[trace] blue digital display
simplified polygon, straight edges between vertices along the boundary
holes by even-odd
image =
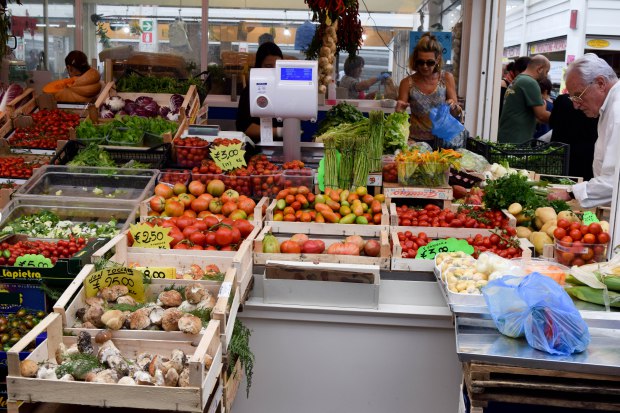
[[[312,81],[312,68],[281,68],[281,80],[286,81]]]

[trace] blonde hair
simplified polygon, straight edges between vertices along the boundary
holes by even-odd
[[[415,70],[415,61],[418,59],[419,53],[426,52],[433,52],[435,55],[435,59],[437,63],[434,68],[434,72],[440,72],[442,65],[442,56],[443,48],[435,36],[434,36],[429,32],[425,32],[422,36],[416,45],[414,49],[412,54],[409,59],[409,67],[411,70]]]

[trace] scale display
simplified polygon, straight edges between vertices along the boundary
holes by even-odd
[[[303,68],[285,67],[281,67],[280,70],[280,79],[283,81],[312,81],[312,68]]]

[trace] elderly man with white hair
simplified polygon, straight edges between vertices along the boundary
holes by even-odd
[[[593,176],[591,180],[574,185],[566,192],[553,192],[550,197],[563,200],[576,199],[582,207],[587,208],[610,205],[612,198],[616,166],[620,157],[620,83],[614,70],[602,59],[591,52],[574,61],[568,68],[566,74],[566,87],[575,108],[581,110],[589,117],[595,118],[599,117],[598,128],[598,139],[595,145],[593,165]]]

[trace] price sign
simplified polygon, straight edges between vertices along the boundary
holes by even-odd
[[[133,247],[147,248],[170,249],[170,242],[174,239],[169,236],[170,228],[165,228],[158,226],[152,227],[144,223],[138,224],[130,224],[130,232],[134,240]]]
[[[226,146],[224,145],[219,145],[210,149],[211,156],[218,167],[225,171],[232,170],[240,167],[247,166],[244,158],[245,150],[241,149],[241,143]]]
[[[458,240],[454,238],[449,238],[429,242],[428,244],[418,249],[416,259],[434,259],[438,253],[447,252],[456,252],[461,251],[470,254],[474,254],[474,248],[468,244],[466,240]]]
[[[15,262],[14,266],[19,267],[26,267],[45,268],[49,268],[54,267],[50,259],[43,256],[39,254],[35,255],[36,254],[25,254],[25,255],[18,257]]]
[[[596,216],[592,211],[587,211],[583,213],[582,221],[584,225],[590,225],[590,224],[595,222],[599,222],[599,220]]]
[[[145,277],[153,279],[176,279],[176,268],[172,267],[135,267],[134,269],[142,272]]]
[[[218,294],[218,298],[226,297],[224,298],[226,298],[230,296],[231,291],[232,287],[232,283],[230,282],[223,282],[220,287]]]
[[[84,280],[83,284],[85,288],[86,298],[96,296],[98,292],[104,288],[116,285],[122,285],[127,287],[131,296],[136,300],[140,302],[144,301],[143,273],[138,270],[124,267],[106,269],[92,273]]]

